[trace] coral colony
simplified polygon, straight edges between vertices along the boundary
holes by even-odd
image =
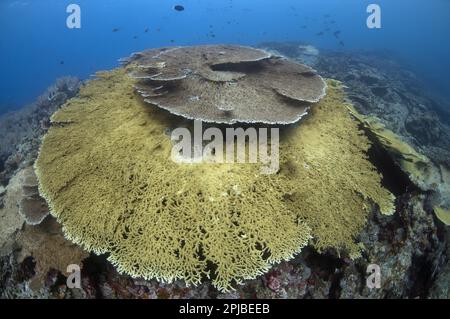
[[[169,282],[182,278],[188,285],[196,285],[208,279],[221,291],[227,291],[246,280],[268,272],[273,264],[291,259],[309,243],[319,251],[331,248],[355,258],[360,255],[361,247],[355,239],[366,223],[369,208],[376,206],[384,214],[393,214],[395,197],[381,185],[381,177],[365,154],[371,144],[349,112],[341,84],[331,80],[325,81],[310,68],[260,50],[236,46],[201,46],[195,47],[150,50],[135,54],[124,62],[124,67],[102,73],[81,88],[78,98],[70,100],[52,116],[52,126],[44,138],[35,167],[41,195],[46,199],[52,213],[62,225],[66,237],[89,251],[109,254],[109,259],[119,270],[132,276]],[[175,145],[169,133],[178,128],[194,133],[195,120],[201,120],[225,133],[236,125],[262,127],[269,124],[279,130],[279,135],[267,137],[267,144],[279,145],[279,167],[276,174],[264,174],[261,170],[265,163],[259,161],[238,165],[229,162],[192,164],[170,160]],[[234,149],[223,147],[225,157]],[[231,106],[223,107],[223,101],[229,101]]]
[[[310,68],[264,51],[247,47],[224,45],[206,46],[154,49],[134,54],[123,62],[135,64],[137,69],[130,74],[139,81],[134,86],[145,102],[152,104],[188,119],[201,120],[207,122],[231,124],[240,123],[286,124],[298,122],[306,114],[311,104],[318,102],[326,93],[326,82]]]

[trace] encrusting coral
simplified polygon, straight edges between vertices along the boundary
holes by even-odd
[[[0,209],[0,239],[0,256],[8,254],[13,247],[16,234],[22,227],[24,223],[31,225],[36,225],[42,222],[49,213],[45,200],[39,196],[38,183],[32,165],[18,171],[11,179],[6,189],[6,194],[4,200],[4,205]]]
[[[318,102],[325,94],[326,82],[309,67],[283,58],[274,56],[262,50],[239,46],[223,45],[153,49],[134,54],[124,62],[137,65],[137,69],[130,74],[140,81],[134,87],[147,103],[160,107],[185,118],[202,120],[206,122],[225,123],[230,124],[240,122],[252,123],[283,124],[294,123],[306,114],[311,104]]]
[[[35,290],[40,289],[45,283],[46,276],[51,270],[55,270],[67,275],[67,266],[75,264],[82,268],[83,264],[82,261],[90,255],[76,245],[69,242],[65,239],[61,231],[61,226],[56,222],[54,218],[49,218],[39,225],[33,226],[26,225],[23,231],[18,234],[17,238],[17,242],[21,249],[17,254],[16,258],[19,263],[23,262],[25,258],[31,256],[36,264],[34,270],[35,274],[30,282],[30,286]]]
[[[367,158],[366,152],[370,144],[348,113],[338,84],[330,81],[331,89],[327,96],[312,109],[311,115],[298,126],[283,129],[280,148],[280,172],[270,175],[260,175],[259,164],[179,164],[170,160],[172,143],[166,129],[185,125],[186,121],[156,107],[150,107],[132,92],[135,81],[127,75],[134,67],[128,66],[100,74],[82,88],[78,97],[71,100],[52,117],[53,125],[45,137],[35,166],[40,185],[40,193],[47,199],[53,215],[62,223],[64,232],[69,239],[96,253],[109,253],[109,260],[121,271],[136,277],[153,278],[167,282],[182,278],[189,284],[197,284],[207,276],[218,289],[229,290],[232,285],[266,272],[273,263],[292,258],[313,236],[313,243],[319,250],[334,248],[357,256],[359,248],[355,241],[366,220],[366,212],[372,203],[377,204],[384,213],[392,213],[394,196],[381,186],[381,177]]]
[[[23,217],[18,212],[18,202],[22,197],[22,185],[21,181],[24,174],[24,170],[20,170],[11,178],[10,182],[6,188],[6,195],[5,195],[3,207],[0,208],[0,257],[9,254],[13,248],[15,236],[18,230],[22,228],[24,221]]]
[[[434,211],[437,217],[446,225],[450,225],[450,215],[448,207],[450,207],[450,176],[449,169],[443,165],[439,165],[430,160],[428,157],[418,152],[410,145],[401,139],[401,137],[385,127],[377,117],[371,116],[365,116],[359,113],[350,105],[348,107],[351,114],[362,123],[365,129],[373,135],[376,139],[391,156],[403,172],[407,174],[410,180],[421,189],[425,191],[431,191],[435,193],[433,207]]]
[[[19,209],[19,213],[24,219],[27,224],[32,225],[36,225],[41,223],[49,214],[49,210],[47,205],[44,199],[39,196],[38,183],[37,178],[35,174],[32,166],[31,166],[24,169],[21,177],[22,193],[22,198],[18,201]]]

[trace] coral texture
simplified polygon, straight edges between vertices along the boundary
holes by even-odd
[[[6,192],[3,206],[0,210],[0,256],[7,255],[11,251],[14,241],[16,232],[24,225],[24,218],[18,214],[18,203],[22,197],[22,189],[21,180],[24,174],[24,170],[20,170],[11,179],[5,191]]]
[[[368,139],[358,128],[358,124],[350,118],[346,108],[345,98],[339,82],[328,80],[329,91],[326,97],[312,109],[311,116],[297,127],[288,129],[284,140],[281,144],[282,168],[293,182],[289,199],[290,208],[299,213],[311,228],[315,240],[315,246],[319,251],[331,247],[349,250],[350,256],[357,256],[359,252],[358,245],[354,244],[354,238],[365,224],[368,200],[378,204],[381,213],[391,215],[395,212],[394,200],[395,196],[380,185],[381,176],[368,160],[367,152],[370,146]]]
[[[41,223],[49,214],[49,210],[45,200],[39,196],[38,183],[33,167],[29,166],[23,170],[21,179],[22,189],[22,198],[18,201],[19,209],[19,214],[23,217],[27,224],[32,225],[36,225]]]
[[[9,180],[17,169],[21,169],[31,165],[36,157],[40,144],[40,137],[48,130],[50,116],[64,103],[70,98],[76,95],[81,84],[81,81],[72,77],[61,77],[43,93],[35,102],[21,109],[0,116],[0,190],[3,185],[7,185]],[[2,195],[0,191],[0,206],[1,204]]]
[[[82,267],[82,260],[88,257],[88,253],[77,246],[67,241],[64,237],[61,231],[61,226],[52,218],[36,226],[31,226],[27,225],[24,230],[17,237],[17,243],[21,248],[17,256],[17,262],[22,263],[26,257],[31,256],[36,264],[34,270],[35,274],[30,283],[34,290],[39,289],[44,285],[46,275],[52,270],[56,270],[65,275],[69,265],[75,264]]]
[[[11,179],[5,191],[5,196],[3,205],[0,209],[0,256],[8,254],[13,247],[16,234],[22,227],[25,222],[31,225],[40,224],[49,213],[45,200],[40,197],[38,191],[38,184],[32,165],[18,171]]]
[[[281,168],[278,174],[260,175],[259,164],[180,164],[170,161],[171,142],[166,133],[168,128],[186,125],[186,121],[156,107],[149,107],[133,93],[134,79],[127,76],[132,67],[102,73],[82,88],[78,98],[71,100],[52,117],[53,125],[45,137],[35,166],[41,193],[47,200],[52,212],[62,224],[66,237],[96,253],[110,252],[109,260],[121,271],[136,277],[153,278],[166,282],[182,278],[189,284],[198,284],[207,276],[218,289],[228,290],[237,282],[255,277],[267,271],[271,264],[290,259],[308,243],[312,232],[315,246],[320,249],[333,248],[356,255],[360,247],[354,242],[366,219],[366,208],[376,202],[384,212],[392,211],[393,196],[380,185],[381,176],[367,159],[366,151],[371,145],[347,112],[339,84],[331,81],[332,92],[314,108],[310,117],[301,125],[284,130],[281,139]]]
[[[350,113],[360,121],[366,130],[376,138],[376,139],[390,155],[403,172],[405,172],[413,183],[423,190],[433,192],[434,196],[433,203],[435,214],[444,224],[449,225],[449,218],[448,207],[450,207],[450,176],[449,169],[443,165],[438,165],[432,161],[426,156],[418,152],[398,135],[384,126],[377,117],[371,116],[365,116],[359,113],[351,106],[349,106]]]
[[[138,66],[138,70],[131,72],[132,76],[140,80],[136,88],[146,102],[187,118],[219,123],[234,123],[238,122],[279,124],[294,123],[306,114],[311,103],[317,102],[325,95],[326,85],[323,79],[307,66],[271,55],[265,51],[239,46],[221,45],[217,46],[203,46],[147,50],[134,55],[127,61]]]
[[[436,215],[442,222],[448,226],[450,226],[450,210],[442,207],[437,206],[433,208]]]

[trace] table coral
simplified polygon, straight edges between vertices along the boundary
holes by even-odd
[[[202,46],[153,49],[134,54],[127,62],[137,65],[137,69],[130,74],[139,80],[136,89],[146,102],[187,118],[218,123],[257,123],[280,124],[294,123],[305,116],[311,104],[319,101],[326,94],[326,83],[314,70],[307,66],[279,57],[273,56],[265,51],[247,47],[227,45],[207,45]]]
[[[367,158],[366,152],[370,144],[348,113],[338,84],[332,81],[329,95],[315,106],[311,115],[300,125],[283,129],[280,148],[281,168],[278,174],[259,175],[259,164],[180,164],[170,161],[171,141],[165,130],[187,124],[184,120],[156,107],[149,107],[132,91],[136,81],[128,76],[131,66],[97,74],[98,78],[89,82],[82,88],[78,97],[71,100],[52,117],[52,126],[44,139],[35,167],[39,179],[41,195],[47,199],[53,215],[62,223],[64,232],[69,239],[96,253],[109,253],[109,259],[119,270],[135,277],[154,278],[168,283],[181,278],[189,284],[197,284],[208,277],[219,290],[228,290],[245,279],[253,278],[267,271],[272,264],[290,259],[304,247],[313,236],[313,243],[318,249],[333,248],[356,255],[359,249],[355,240],[366,220],[366,209],[373,203],[378,204],[383,212],[393,209],[393,195],[381,186],[381,177]]]
[[[395,197],[380,185],[381,176],[368,160],[367,152],[370,146],[368,139],[358,128],[358,123],[351,119],[346,109],[345,98],[339,82],[329,80],[329,91],[326,97],[311,110],[311,116],[297,127],[289,128],[285,137],[279,137],[283,142],[279,153],[285,158],[279,161],[284,163],[282,167],[293,183],[289,197],[290,208],[298,212],[311,228],[315,239],[315,246],[320,250],[332,247],[349,250],[352,256],[358,256],[359,248],[354,242],[354,238],[365,224],[369,200],[379,205],[381,212],[389,215],[394,213],[395,209],[394,203]]]

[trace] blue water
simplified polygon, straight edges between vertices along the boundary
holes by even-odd
[[[173,45],[185,45],[215,43],[230,43],[252,45],[265,41],[305,41],[322,48],[339,50],[372,49],[391,49],[415,70],[430,86],[444,94],[450,92],[450,42],[448,34],[450,30],[450,1],[442,0],[219,0],[0,0],[0,113],[30,103],[60,76],[71,75],[86,78],[96,71],[117,66],[117,59],[146,48]],[[366,28],[366,6],[371,3],[380,4],[382,11],[382,28],[377,30]],[[67,29],[66,24],[66,8],[71,2],[81,6],[81,29]],[[345,47],[340,46],[332,33],[316,36],[324,27],[325,20],[336,21],[331,31],[340,30]],[[185,6],[185,11],[179,12],[172,9],[177,3]]]

